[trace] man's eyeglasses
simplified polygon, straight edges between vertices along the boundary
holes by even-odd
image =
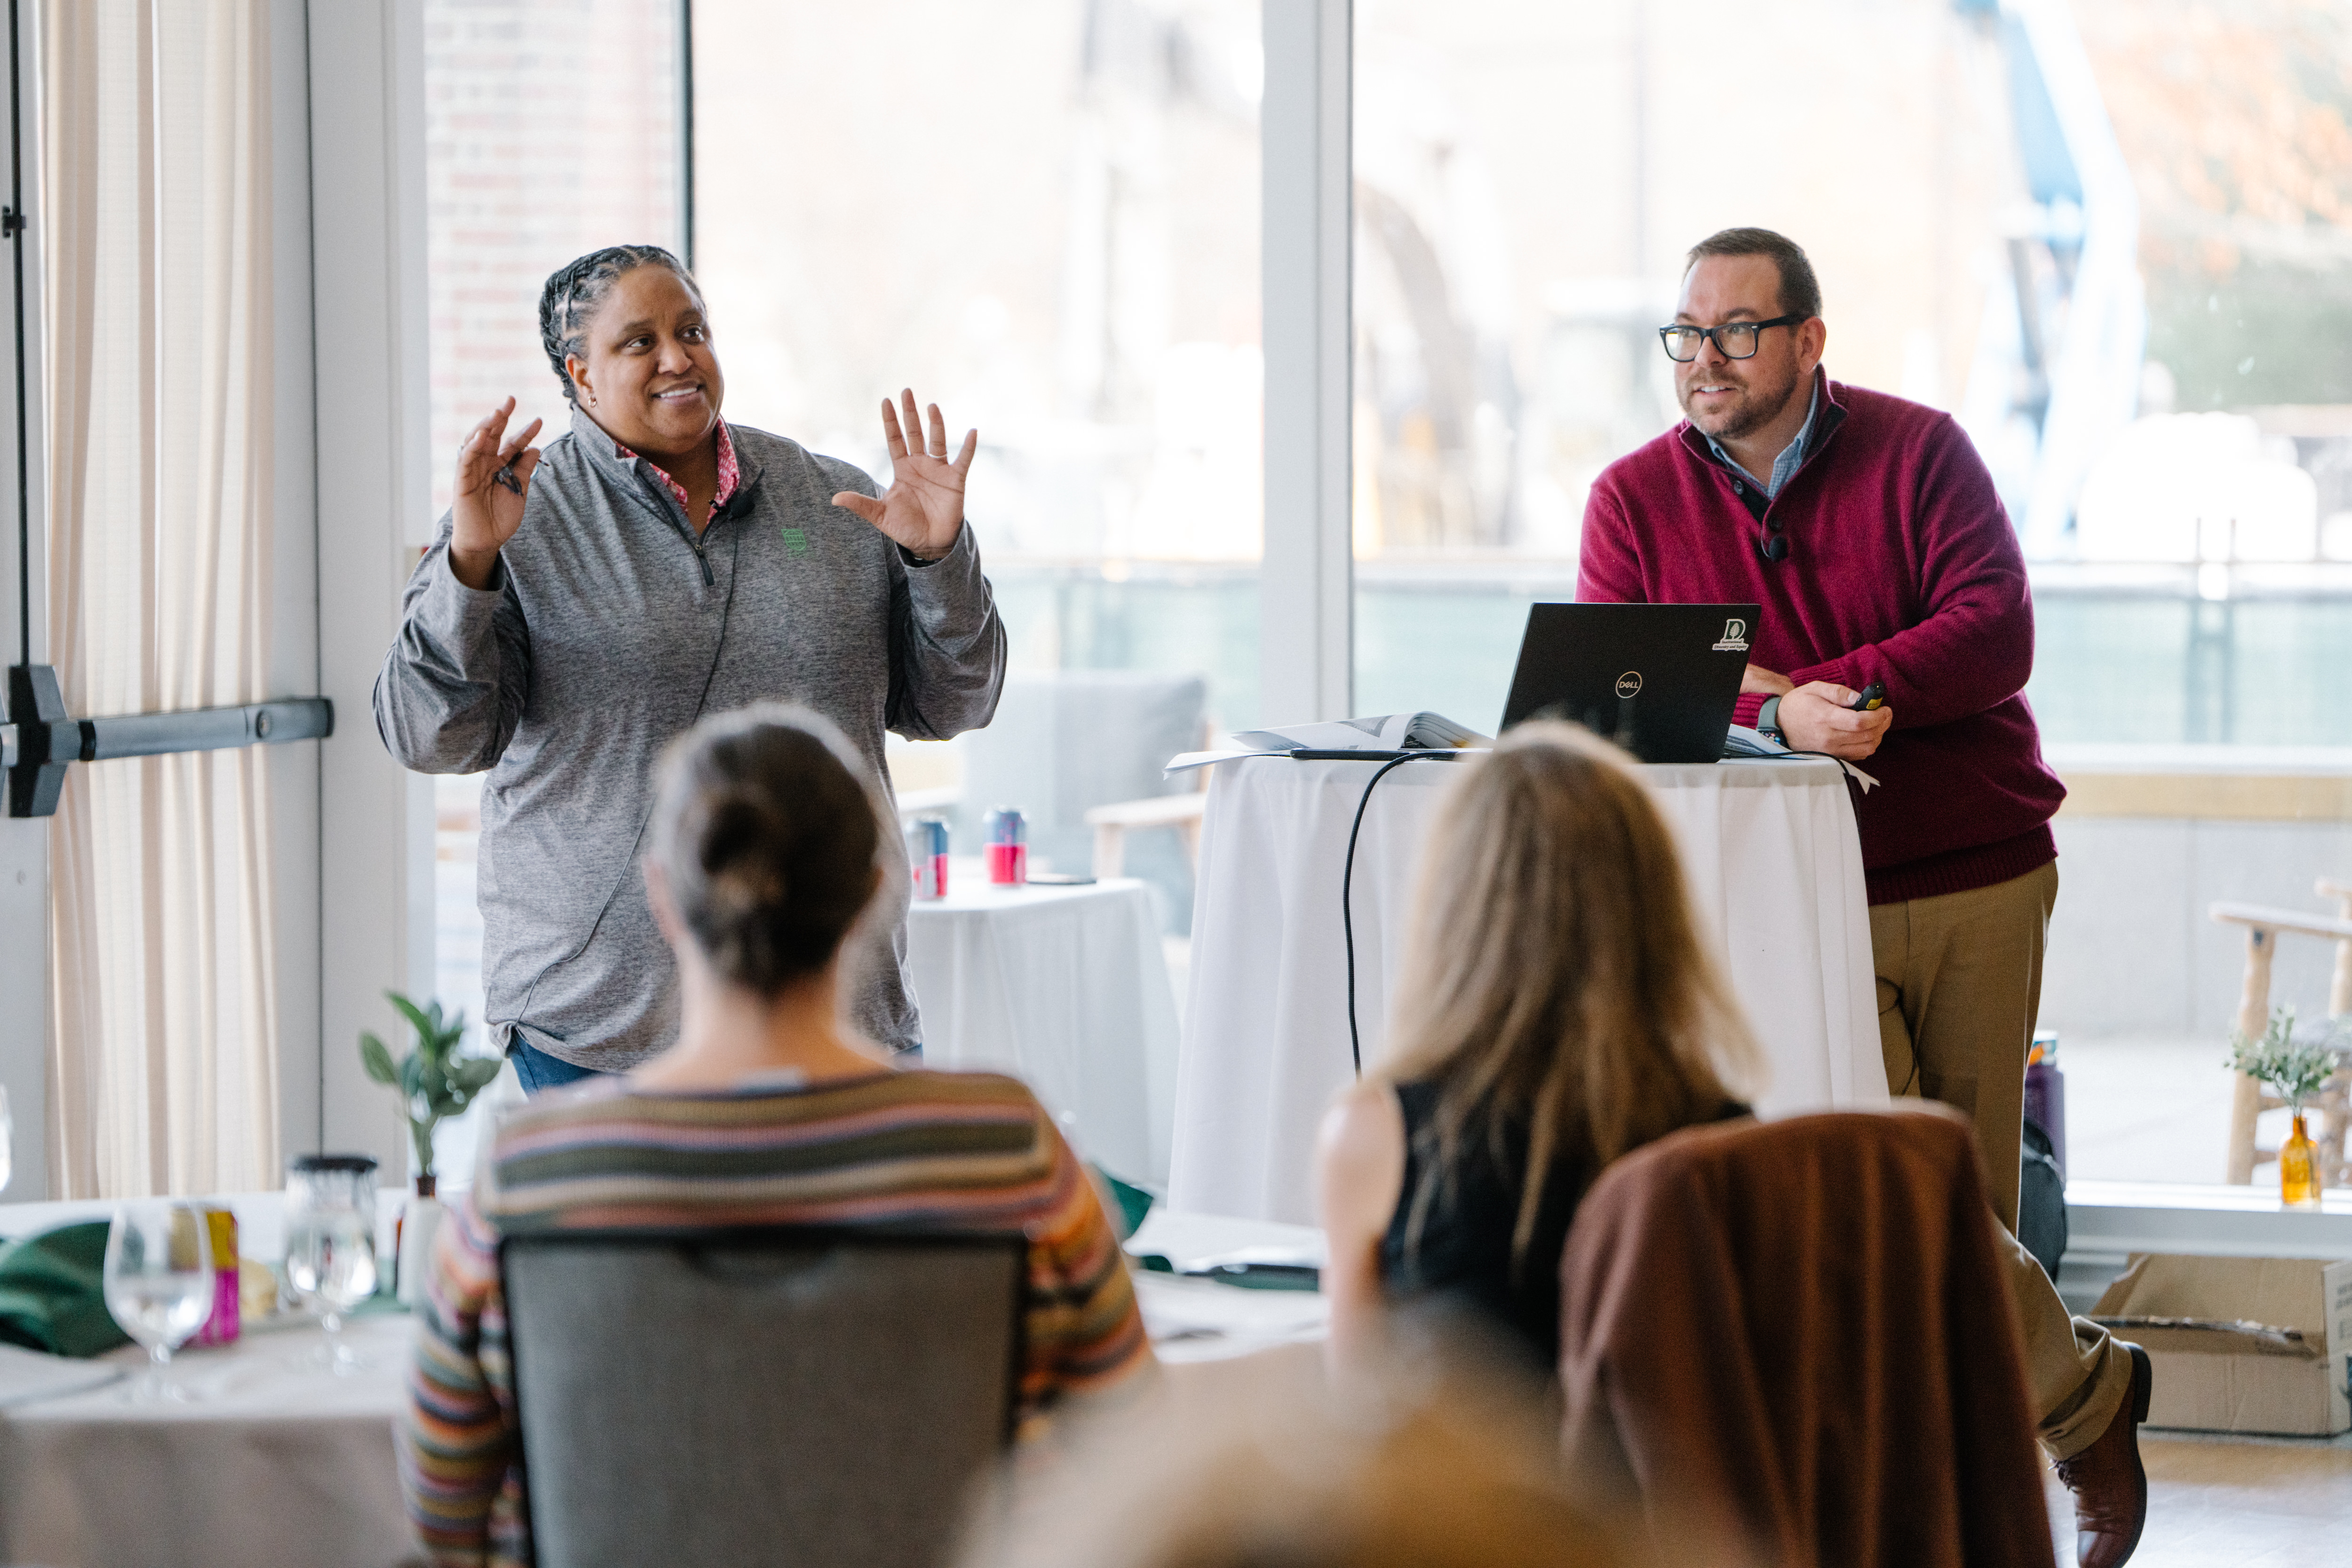
[[[1769,327],[1798,325],[1810,318],[1800,313],[1758,321],[1737,321],[1706,328],[1688,325],[1670,325],[1659,328],[1660,338],[1669,357],[1678,363],[1689,363],[1696,359],[1703,342],[1711,337],[1726,358],[1738,360],[1752,357],[1757,353],[1760,331]]]

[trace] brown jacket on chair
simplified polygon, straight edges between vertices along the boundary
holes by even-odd
[[[1930,1110],[1841,1114],[1689,1128],[1633,1152],[1607,1169],[1582,1202],[1561,1261],[1565,1454],[1574,1473],[1603,1490],[1632,1491],[1674,1560],[1754,1568],[1948,1568],[2054,1563],[2016,1324],[1969,1128],[1956,1115]]]

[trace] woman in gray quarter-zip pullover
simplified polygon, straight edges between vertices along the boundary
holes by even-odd
[[[508,434],[512,398],[477,426],[459,450],[453,507],[407,585],[401,628],[373,689],[377,729],[406,766],[431,773],[486,771],[478,868],[487,1023],[532,1089],[593,1070],[619,1071],[665,1048],[676,1026],[677,983],[645,894],[640,859],[657,753],[700,716],[772,698],[802,704],[830,718],[860,750],[887,795],[884,732],[940,740],[990,721],[1002,684],[1007,644],[962,507],[976,431],[950,458],[938,406],[921,425],[912,392],[882,407],[894,478],[883,492],[856,466],[719,417],[724,388],[699,291],[677,260],[656,247],[617,247],[584,257],[551,278],[540,306],[543,342],[572,407],[572,428],[541,450],[529,445],[540,425]],[[921,1038],[903,967],[908,874],[900,836],[884,834],[884,889],[856,947],[852,1022],[877,1041],[904,1049]]]

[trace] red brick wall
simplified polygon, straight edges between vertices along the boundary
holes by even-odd
[[[520,418],[546,418],[549,439],[569,426],[560,386],[539,344],[536,308],[547,275],[584,251],[619,242],[682,246],[677,0],[425,0],[425,63],[432,420],[436,509],[447,505],[451,454],[467,429],[507,395],[518,397]]]

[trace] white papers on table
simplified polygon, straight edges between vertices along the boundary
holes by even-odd
[[[1424,711],[1285,725],[1237,732],[1234,739],[1248,746],[1275,751],[1295,748],[1323,750],[1381,750],[1457,748],[1491,743],[1491,740],[1439,714]]]
[[[1327,1243],[1321,1231],[1313,1226],[1222,1215],[1171,1211],[1162,1203],[1154,1205],[1125,1247],[1131,1255],[1158,1254],[1167,1258],[1180,1273],[1194,1273],[1223,1263],[1262,1263],[1323,1267],[1327,1258]]]
[[[1728,727],[1725,753],[1725,760],[1780,757],[1801,755],[1819,756],[1824,754],[1816,752],[1798,753],[1753,728],[1734,724]],[[1843,772],[1859,784],[1865,795],[1881,781],[1843,758],[1833,758]]]
[[[1328,1300],[1318,1292],[1252,1289],[1137,1269],[1133,1277],[1139,1303],[1157,1355],[1163,1362],[1211,1360],[1244,1354],[1282,1344],[1319,1340],[1326,1335]]]
[[[1148,1331],[1162,1362],[1204,1361],[1241,1355],[1276,1345],[1321,1339],[1327,1331],[1328,1300],[1320,1292],[1254,1289],[1138,1268],[1131,1271]],[[1171,1211],[1156,1205],[1126,1246],[1131,1255],[1160,1254],[1181,1270],[1203,1269],[1221,1264],[1325,1265],[1327,1249],[1322,1233],[1313,1226]]]
[[[1171,759],[1163,771],[1170,773],[1247,756],[1285,753],[1294,750],[1390,752],[1402,750],[1452,750],[1492,745],[1492,740],[1441,715],[1425,711],[1285,725],[1236,732],[1237,749],[1182,752]]]

